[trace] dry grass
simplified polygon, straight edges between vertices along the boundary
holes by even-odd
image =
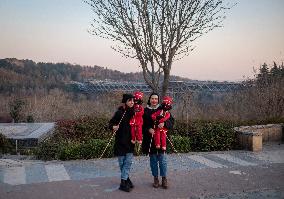
[[[228,93],[222,96],[218,93],[211,96],[207,102],[202,102],[198,93],[191,93],[180,96],[179,99],[175,99],[175,103],[172,112],[176,119],[188,121],[197,119],[208,120],[229,120],[233,121],[256,120],[264,120],[274,118],[284,118],[284,81],[282,80],[267,86],[257,86],[234,93]],[[76,95],[56,89],[47,93],[43,91],[38,91],[32,94],[28,94],[14,95],[9,96],[5,95],[0,95],[0,117],[4,118],[9,116],[9,103],[16,99],[21,99],[26,103],[22,110],[23,116],[23,121],[30,114],[36,122],[44,122],[55,121],[61,119],[74,119],[83,116],[98,116],[111,117],[114,112],[120,104],[122,93],[115,93],[86,96],[81,94]],[[145,96],[144,105],[146,105],[147,96]]]
[[[183,120],[192,120],[196,119],[209,120],[220,120],[243,121],[254,120],[261,121],[259,120],[279,119],[284,118],[284,80],[280,80],[272,83],[273,84],[262,86],[264,85],[259,85],[249,88],[233,93],[221,94],[212,96],[213,103],[200,103],[200,99],[196,97],[197,94],[192,93],[181,97],[180,102],[176,106],[173,111],[175,115],[179,118]]]
[[[61,119],[73,119],[78,118],[82,116],[91,116],[95,115],[100,116],[110,117],[116,109],[120,104],[120,95],[114,93],[111,98],[109,95],[93,96],[89,99],[84,95],[78,95],[74,96],[73,94],[67,93],[57,89],[51,91],[45,95],[37,94],[19,97],[17,96],[1,96],[1,104],[0,115],[5,117],[9,116],[9,103],[16,99],[20,99],[24,101],[25,105],[22,111],[23,115],[22,119],[24,120],[28,115],[32,116],[36,122],[46,122],[55,121]]]

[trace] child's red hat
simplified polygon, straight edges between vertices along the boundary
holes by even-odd
[[[134,98],[138,100],[139,99],[141,99],[141,101],[143,97],[143,93],[138,91],[134,93]]]
[[[170,105],[172,105],[173,101],[171,97],[170,96],[166,96],[163,98],[163,102],[162,103]]]

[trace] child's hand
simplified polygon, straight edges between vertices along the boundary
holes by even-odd
[[[160,123],[158,126],[159,128],[163,128],[164,127],[164,123]]]
[[[119,125],[115,126],[113,126],[113,132],[117,131],[119,129]]]

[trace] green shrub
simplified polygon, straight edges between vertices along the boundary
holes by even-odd
[[[71,143],[65,143],[60,147],[57,155],[58,157],[58,159],[63,160],[80,159],[82,159],[83,158],[81,154],[81,145],[83,144],[77,143],[73,143],[69,142]]]
[[[28,115],[26,119],[26,122],[29,123],[34,123],[34,119],[32,115]]]
[[[0,153],[2,154],[7,153],[12,151],[13,147],[11,142],[2,134],[0,134]]]
[[[24,105],[27,103],[21,99],[15,99],[15,100],[9,103],[10,115],[13,119],[15,123],[17,123],[22,119],[23,115],[23,111]]]
[[[182,121],[176,120],[174,125],[174,129],[172,131],[168,132],[172,135],[189,136],[187,135],[191,134],[189,133],[194,131],[193,123],[187,123],[184,121]]]
[[[233,129],[233,125],[229,123],[213,122],[208,122],[210,123],[205,123],[201,125],[197,125],[196,127],[196,131],[191,134],[190,136],[192,140],[192,146],[193,150],[198,151],[208,151],[225,150],[229,150],[235,148],[236,144],[236,137],[235,133]]]
[[[59,159],[63,160],[96,158],[100,157],[112,134],[110,130],[107,130],[108,120],[104,118],[95,118],[86,117],[76,120],[64,120],[58,121],[56,131],[53,137],[40,144],[37,154],[40,159]],[[177,152],[184,153],[191,151],[203,151],[226,150],[234,149],[236,146],[235,132],[233,130],[234,124],[229,122],[219,121],[212,122],[204,121],[195,121],[187,124],[187,123],[180,121],[176,121],[174,129],[169,132],[169,136]],[[114,139],[112,141],[103,157],[114,157],[113,150]],[[168,142],[167,152],[173,152],[173,150],[170,143]]]
[[[92,139],[86,142],[69,141],[65,141],[55,142],[51,140],[47,140],[41,143],[37,151],[36,152],[37,157],[40,159],[47,160],[58,159],[63,160],[80,159],[84,159],[99,158],[101,155],[108,142],[108,140],[95,139]],[[113,157],[113,146],[114,142],[112,139],[112,141],[108,147],[103,157],[105,158],[108,157]]]
[[[188,137],[176,135],[174,135],[168,138],[170,139],[167,141],[167,151],[168,153],[175,152],[182,153],[186,153],[190,151],[191,151],[191,139]],[[169,141],[170,140],[170,143]],[[175,150],[177,151],[174,151]]]
[[[63,120],[57,121],[56,131],[55,132],[55,136],[59,139],[76,140],[81,142],[82,141],[87,141],[91,139],[97,138],[98,139],[106,139],[110,137],[111,135],[111,131],[107,129],[108,125],[108,119],[104,118],[88,117],[83,117],[83,118],[76,120]]]
[[[236,136],[233,127],[238,125],[229,121],[213,121],[195,120],[197,121],[192,121],[188,123],[181,121],[177,121],[172,132],[173,137],[178,135],[189,138],[191,147],[190,148],[191,151],[208,151],[223,150],[227,150],[237,148],[236,141]]]
[[[108,128],[108,119],[104,118],[88,117],[84,117],[76,120],[63,120],[57,121],[56,129],[54,135],[40,144],[36,153],[37,157],[44,160],[57,159],[65,160],[76,159],[81,159],[98,158],[107,144],[109,138],[111,137],[112,133]],[[104,157],[113,157],[113,141],[105,152]]]
[[[51,138],[46,140],[40,143],[36,151],[35,150],[35,154],[38,159],[47,160],[59,159],[59,155],[60,147],[65,144],[62,141],[53,139],[53,137]]]
[[[109,141],[110,140],[92,139],[84,144],[81,149],[83,156],[83,157],[87,159],[92,158],[99,158],[103,152],[103,151],[107,145],[107,144]],[[104,154],[103,158],[107,158],[112,157],[115,155],[113,154],[114,138],[111,143],[109,145]]]

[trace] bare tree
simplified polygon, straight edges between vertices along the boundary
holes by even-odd
[[[225,16],[226,10],[230,9],[229,5],[225,5],[224,0],[86,0],[85,2],[89,4],[95,14],[92,25],[93,29],[90,32],[95,35],[118,42],[117,45],[112,48],[125,56],[138,59],[143,70],[143,75],[146,82],[153,90],[157,92],[162,91],[162,96],[166,93],[168,88],[170,72],[174,61],[188,55],[194,48],[193,41],[217,27],[221,27]],[[162,82],[162,88],[160,88],[160,82]]]

